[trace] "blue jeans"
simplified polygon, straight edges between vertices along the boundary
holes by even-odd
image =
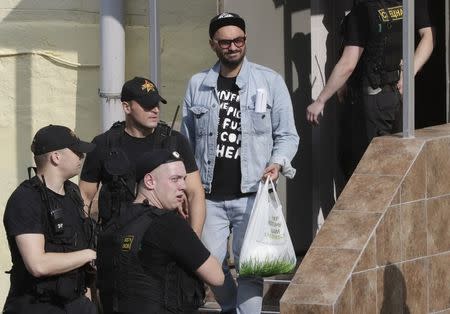
[[[238,278],[237,285],[233,279],[227,264],[227,259],[229,255],[227,249],[228,238],[231,231],[233,235],[232,247],[236,269],[238,272],[240,251],[252,208],[255,198],[255,194],[231,200],[207,200],[207,213],[202,235],[202,241],[214,257],[215,256],[222,263],[225,276],[225,281],[222,287],[211,287],[217,301],[222,308],[223,312],[243,314],[251,314],[260,313],[262,306],[263,284],[262,278]]]

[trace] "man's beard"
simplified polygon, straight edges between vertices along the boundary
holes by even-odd
[[[244,52],[239,59],[231,60],[227,59],[224,55],[219,56],[219,59],[220,63],[230,69],[232,69],[236,68],[241,65],[242,62],[245,56]]]

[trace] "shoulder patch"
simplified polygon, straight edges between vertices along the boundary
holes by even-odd
[[[387,14],[386,10],[382,9],[379,9],[378,12],[380,17],[383,22],[389,22],[389,18],[390,17],[391,20],[393,21],[402,20],[403,18],[403,6],[400,5],[400,6],[391,7],[387,8],[388,13]],[[388,18],[388,15],[389,13],[389,16]]]
[[[131,250],[133,241],[134,240],[134,236],[132,235],[128,235],[124,236],[122,241],[121,250],[127,252]]]

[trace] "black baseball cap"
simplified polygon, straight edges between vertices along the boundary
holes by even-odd
[[[150,152],[145,153],[140,156],[136,163],[136,182],[140,182],[144,177],[147,174],[151,172],[158,167],[163,164],[179,161],[183,161],[179,153],[175,151],[170,151],[166,149],[157,149]]]
[[[121,95],[121,101],[129,101],[133,100],[139,103],[142,107],[147,109],[151,109],[159,105],[159,101],[165,104],[168,102],[160,96],[158,90],[156,86],[151,80],[141,77],[135,77],[128,81],[123,85]]]
[[[74,151],[82,153],[86,153],[90,152],[94,149],[96,145],[92,143],[85,142],[80,140],[70,128],[64,126],[58,125],[49,125],[44,127],[37,131],[33,139],[31,146],[31,151],[36,155],[40,155],[61,149],[68,148]]]
[[[230,25],[236,26],[240,28],[245,32],[245,22],[238,14],[229,12],[225,12],[217,15],[211,19],[209,27],[209,35],[211,39],[219,28]]]

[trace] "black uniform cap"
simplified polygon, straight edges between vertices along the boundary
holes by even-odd
[[[31,151],[36,155],[40,155],[61,149],[68,148],[74,151],[82,153],[86,153],[90,152],[95,148],[95,144],[82,141],[78,138],[70,128],[64,126],[58,125],[49,125],[38,130],[33,139],[31,146]]]
[[[140,156],[136,163],[136,182],[140,182],[144,177],[147,174],[151,172],[158,167],[163,164],[179,161],[183,161],[179,153],[175,151],[170,151],[166,149],[157,149],[150,152],[145,153]]]
[[[148,79],[140,77],[134,77],[134,78],[126,82],[123,86],[121,94],[121,101],[129,101],[133,100],[139,103],[142,107],[147,109],[151,109],[159,105],[159,101],[165,104],[168,102],[164,98],[160,96],[158,90],[156,86],[153,82]]]

